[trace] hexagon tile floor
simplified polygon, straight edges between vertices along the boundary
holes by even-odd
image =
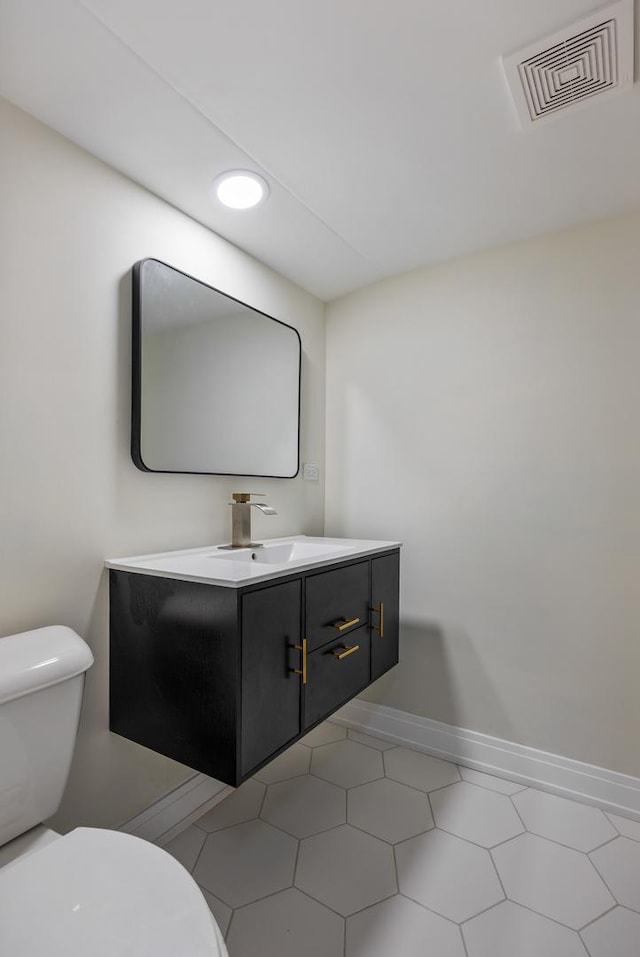
[[[226,938],[230,957],[638,957],[640,953],[640,824],[588,806],[474,771],[326,722],[293,746],[173,840],[166,848],[194,874]]]

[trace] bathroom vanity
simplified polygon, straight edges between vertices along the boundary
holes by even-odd
[[[399,543],[296,537],[231,552],[213,547],[109,561],[110,589],[110,730],[235,787],[398,662]]]

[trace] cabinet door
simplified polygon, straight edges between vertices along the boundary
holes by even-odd
[[[375,680],[397,663],[399,654],[398,646],[399,636],[398,610],[399,604],[399,554],[395,553],[372,559],[372,599],[371,680]]]
[[[300,652],[292,648],[301,641],[301,580],[271,586],[245,595],[242,600],[242,649],[241,772],[243,776],[300,733],[300,677],[292,672],[294,668],[300,668]]]

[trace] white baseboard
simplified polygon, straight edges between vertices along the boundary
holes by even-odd
[[[120,827],[121,830],[162,846],[165,844],[227,796],[234,789],[221,782],[198,773],[164,796]]]
[[[640,779],[564,757],[446,724],[381,705],[354,699],[333,715],[332,721],[429,754],[481,771],[588,803],[640,821]],[[233,788],[202,774],[196,774],[119,828],[162,846],[169,841],[232,792]]]
[[[349,727],[374,734],[379,737],[471,768],[598,806],[603,809],[640,820],[640,779],[480,733],[467,730],[377,704],[355,699],[335,713],[331,720]]]

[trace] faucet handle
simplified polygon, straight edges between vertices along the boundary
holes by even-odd
[[[252,493],[242,492],[240,493],[232,493],[232,498],[236,504],[244,504],[249,503],[252,496],[258,496],[265,497],[267,493]]]

